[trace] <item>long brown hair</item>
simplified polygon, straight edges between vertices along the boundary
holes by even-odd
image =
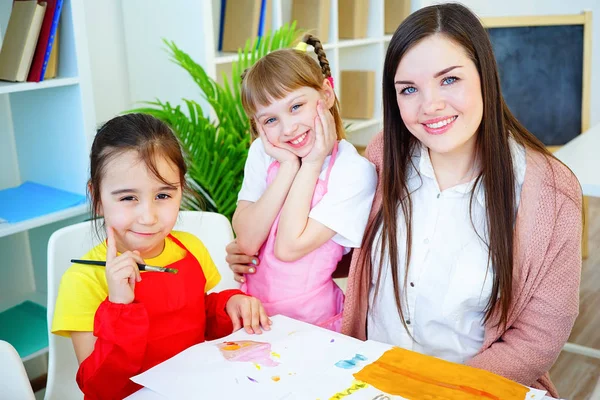
[[[90,178],[88,182],[88,194],[90,198],[91,212],[97,233],[99,237],[98,212],[101,204],[100,193],[101,186],[107,164],[116,157],[128,151],[136,151],[140,161],[144,163],[156,178],[170,186],[174,182],[167,182],[160,174],[156,165],[157,157],[164,157],[172,163],[178,169],[181,188],[183,193],[188,191],[185,176],[187,169],[179,142],[168,125],[151,115],[139,113],[134,113],[115,117],[110,120],[100,127],[94,139],[90,153]]]
[[[519,143],[532,150],[553,157],[540,141],[517,121],[508,108],[501,93],[498,71],[489,37],[479,20],[468,8],[458,4],[441,4],[423,8],[413,13],[402,22],[390,41],[385,60],[383,75],[383,105],[384,117],[383,140],[383,168],[381,172],[383,195],[382,206],[366,229],[358,268],[368,268],[372,271],[372,250],[376,248],[380,258],[374,262],[383,263],[386,250],[389,257],[396,303],[403,326],[407,328],[401,305],[401,279],[398,275],[397,224],[398,204],[405,219],[406,236],[405,273],[402,290],[406,289],[406,284],[412,244],[412,205],[407,186],[407,180],[412,154],[419,142],[409,131],[402,120],[396,99],[394,77],[400,61],[409,50],[423,39],[435,34],[440,34],[462,47],[477,68],[480,78],[483,103],[483,117],[477,133],[477,152],[481,165],[481,172],[476,178],[473,189],[482,184],[485,191],[486,224],[489,231],[487,245],[489,252],[488,261],[492,266],[494,274],[492,292],[486,306],[484,322],[488,322],[497,307],[500,312],[499,323],[505,326],[512,299],[513,255],[513,236],[516,219],[515,188],[515,179],[509,141],[510,134]],[[379,268],[376,288],[380,286],[382,268]],[[471,192],[470,210],[473,202],[475,189]],[[381,236],[377,244],[380,228]]]
[[[323,47],[319,39],[307,33],[301,41],[312,46],[318,59],[318,63],[308,54],[304,51],[293,49],[283,49],[274,51],[261,58],[251,67],[242,74],[242,86],[241,95],[243,107],[251,122],[253,139],[257,138],[258,134],[253,117],[258,107],[268,105],[275,99],[281,99],[291,92],[303,87],[309,87],[321,92],[324,79],[331,77],[331,70]],[[339,109],[339,102],[336,96],[334,103],[330,110],[334,118],[338,140],[345,139],[345,133]]]

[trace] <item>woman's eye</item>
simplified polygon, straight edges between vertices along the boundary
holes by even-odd
[[[120,201],[131,201],[135,200],[134,196],[128,196],[121,198]]]
[[[159,199],[167,199],[171,198],[171,196],[167,194],[161,193],[162,194],[158,194],[157,197]]]
[[[458,78],[456,77],[447,77],[443,79],[442,84],[445,85],[450,85],[458,81]]]
[[[265,126],[266,125],[273,123],[275,120],[275,118],[270,118],[264,121]]]
[[[406,87],[400,91],[400,94],[404,94],[407,95],[412,94],[416,92],[416,88],[412,87]]]
[[[303,105],[301,104],[295,104],[297,105],[293,105],[291,109],[292,111],[296,111],[298,109]]]

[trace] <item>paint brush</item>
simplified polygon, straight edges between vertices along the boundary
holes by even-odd
[[[178,273],[178,269],[165,267],[160,267],[148,265],[137,263],[139,270],[143,271],[164,272],[176,274]],[[71,259],[71,263],[90,265],[101,266],[106,266],[106,261],[89,260]]]

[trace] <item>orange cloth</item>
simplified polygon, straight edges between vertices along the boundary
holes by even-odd
[[[450,362],[416,352],[395,347],[386,352],[376,361],[366,366],[353,376],[358,380],[367,383],[384,392],[410,399],[424,399],[433,400],[437,399],[452,400],[484,399],[503,400],[524,400],[529,389],[522,385],[503,377],[484,370]]]

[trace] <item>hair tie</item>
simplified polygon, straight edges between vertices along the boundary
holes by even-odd
[[[334,81],[332,76],[330,76],[326,78],[330,83],[332,88],[334,88]]]
[[[304,42],[301,41],[296,45],[295,50],[301,51],[303,52],[307,52],[308,44]]]

